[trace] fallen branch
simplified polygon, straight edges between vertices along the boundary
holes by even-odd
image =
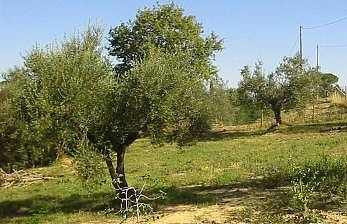
[[[14,171],[13,173],[7,173],[0,169],[0,187],[7,188],[8,188],[12,186],[19,186],[23,185],[30,184],[42,181],[55,179],[54,177],[46,176],[42,175],[42,174],[31,171],[22,170],[18,171]]]

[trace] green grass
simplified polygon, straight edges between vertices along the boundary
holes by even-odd
[[[331,132],[324,129],[324,125],[304,125],[284,128],[275,133],[262,134],[258,131],[253,133],[249,132],[232,132],[213,136],[200,141],[195,145],[178,149],[175,145],[167,145],[160,147],[154,147],[145,139],[141,139],[131,146],[126,156],[126,171],[129,184],[140,188],[144,183],[147,194],[151,194],[163,189],[167,194],[165,199],[154,202],[153,206],[158,210],[167,205],[185,204],[206,205],[219,202],[220,198],[212,194],[200,195],[197,191],[205,189],[247,184],[253,184],[252,180],[261,176],[271,168],[283,168],[295,166],[319,159],[323,155],[343,156],[347,155],[347,132]],[[77,223],[97,220],[101,223],[105,220],[120,219],[115,215],[106,215],[102,212],[113,206],[113,193],[109,182],[102,184],[91,192],[84,188],[82,184],[70,168],[65,168],[60,164],[56,164],[50,167],[41,169],[44,173],[57,177],[56,179],[26,186],[13,187],[6,189],[0,189],[0,223]],[[187,187],[192,185],[196,187]]]

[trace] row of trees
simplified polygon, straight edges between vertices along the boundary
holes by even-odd
[[[192,16],[185,15],[183,9],[173,4],[168,4],[140,10],[133,21],[121,24],[110,30],[108,37],[109,44],[106,48],[102,45],[103,33],[101,27],[91,26],[80,36],[73,36],[61,42],[42,47],[35,47],[25,56],[23,66],[13,69],[5,74],[5,79],[0,88],[0,163],[2,168],[9,171],[18,168],[45,165],[54,160],[60,153],[67,153],[77,157],[81,154],[97,155],[104,161],[115,188],[127,186],[124,168],[125,154],[128,147],[141,136],[148,136],[153,143],[176,142],[180,145],[187,143],[209,129],[212,122],[238,116],[244,120],[256,118],[260,108],[269,108],[273,110],[277,124],[281,123],[280,113],[284,109],[295,106],[314,95],[323,85],[317,78],[323,80],[322,75],[316,72],[297,57],[285,58],[273,74],[266,75],[258,62],[252,72],[250,67],[246,67],[241,71],[242,81],[237,89],[229,89],[217,75],[217,71],[213,63],[214,55],[222,49],[222,41],[213,33],[206,36],[200,23]],[[81,173],[90,168],[88,159],[79,162],[82,166]]]
[[[296,55],[292,57],[285,57],[273,73],[265,73],[262,62],[255,63],[254,67],[246,66],[241,70],[241,80],[237,88],[229,88],[220,80],[214,84],[210,90],[213,104],[215,117],[217,121],[222,123],[241,124],[253,122],[261,117],[262,113],[268,114],[272,112],[276,127],[282,123],[281,113],[285,110],[295,109],[300,110],[304,109],[309,103],[313,103],[320,98],[326,98],[327,94],[337,88],[338,77],[332,74],[318,72],[316,68],[310,67],[306,61],[301,59],[300,55]]]

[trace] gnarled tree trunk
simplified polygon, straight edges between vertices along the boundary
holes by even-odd
[[[271,103],[271,108],[274,114],[275,122],[275,126],[278,126],[282,124],[282,120],[281,113],[282,105],[279,103],[273,103],[272,105]]]
[[[278,126],[282,124],[281,111],[280,109],[276,109],[274,112],[275,118],[275,124]]]
[[[116,171],[118,187],[122,188],[124,187],[128,187],[127,181],[126,180],[124,167],[125,151],[125,147],[117,152],[117,162]]]
[[[115,169],[112,158],[110,153],[106,154],[105,157],[105,161],[110,175],[112,180],[112,183],[116,191],[117,191],[121,188],[129,186],[128,185],[125,176],[124,167],[125,149],[122,150],[118,150],[117,153],[117,165]]]
[[[117,174],[115,168],[113,164],[113,161],[111,157],[110,153],[106,153],[108,154],[104,155],[105,157],[105,161],[110,175],[112,180],[112,184],[116,191],[118,190],[117,179]]]
[[[128,184],[126,180],[125,171],[125,155],[127,147],[131,145],[138,137],[139,136],[139,132],[135,132],[128,134],[123,143],[121,144],[114,142],[113,147],[117,150],[115,150],[117,155],[116,168],[114,166],[110,151],[109,153],[108,151],[104,156],[105,156],[105,161],[107,165],[112,181],[112,183],[116,191],[119,191],[121,188],[128,187]]]

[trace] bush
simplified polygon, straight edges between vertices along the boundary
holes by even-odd
[[[335,158],[326,156],[322,156],[319,160],[306,162],[302,167],[298,167],[294,169],[290,175],[290,180],[294,183],[302,182],[303,184],[308,186],[313,191],[324,193],[328,193],[330,195],[336,195],[345,196],[347,187],[347,158]]]
[[[14,95],[21,91],[23,86],[20,78],[18,74],[20,70],[16,69],[8,72],[9,76],[6,83],[1,85],[0,92],[0,168],[7,172],[11,172],[19,169],[37,166],[42,166],[50,163],[55,160],[57,148],[39,138],[41,136],[41,132],[32,128],[37,124],[30,126],[24,125],[24,122],[20,121],[16,115],[17,109],[15,105],[16,104],[23,106],[21,99],[18,98],[18,101],[14,100]]]
[[[265,169],[264,174],[267,183],[268,181],[272,186],[276,186],[290,183],[294,184],[298,184],[300,182],[314,191],[325,193],[329,193],[331,195],[339,195],[347,193],[346,191],[347,179],[347,157],[341,157],[337,158],[330,156],[322,156],[315,160],[307,161],[300,165],[296,164],[291,164],[281,167],[269,167]]]
[[[303,220],[310,219],[317,216],[313,214],[311,208],[315,207],[323,202],[325,204],[333,202],[341,202],[340,198],[345,199],[347,195],[347,157],[340,157],[338,158],[330,156],[321,156],[320,158],[311,161],[307,161],[301,165],[293,164],[281,167],[273,167],[266,169],[265,179],[265,183],[270,183],[272,187],[282,185],[290,185],[290,191],[291,205],[296,210],[302,212]]]
[[[74,168],[77,172],[78,176],[81,180],[84,186],[89,190],[93,190],[97,187],[99,187],[102,183],[106,182],[107,173],[105,171],[105,167],[103,159],[100,153],[96,151],[97,150],[91,146],[86,139],[83,139],[78,146],[78,151],[74,155]]]

